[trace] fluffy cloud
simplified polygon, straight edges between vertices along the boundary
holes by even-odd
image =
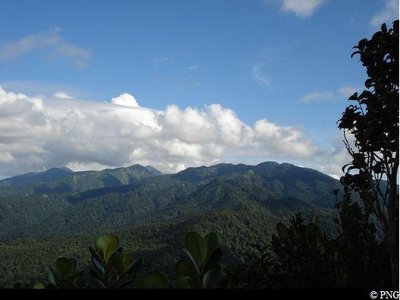
[[[134,107],[138,107],[139,106],[135,98],[131,95],[127,93],[126,93],[114,98],[112,98],[111,103],[122,106]]]
[[[396,19],[398,19],[399,5],[399,1],[397,0],[387,0],[384,6],[377,14],[373,16],[370,22],[371,25],[375,27],[379,27],[383,24],[381,23],[386,23],[390,28],[392,24],[392,22]]]
[[[47,31],[28,35],[17,41],[4,44],[0,49],[0,60],[5,61],[9,61],[28,54],[38,49],[46,49],[50,50],[49,55],[63,57],[69,59],[79,68],[85,68],[92,54],[89,51],[78,46],[67,42],[59,35],[61,29],[57,28],[54,28]]]
[[[265,0],[265,3],[279,2],[282,10],[294,13],[296,16],[301,17],[308,17],[312,15],[317,8],[327,1],[328,0]]]
[[[241,121],[233,111],[218,104],[207,105],[202,108],[188,107],[182,109],[172,104],[162,111],[140,107],[134,97],[128,94],[123,94],[107,102],[70,99],[38,98],[16,93],[8,92],[0,88],[0,174],[11,175],[29,171],[39,171],[55,166],[67,166],[75,170],[98,169],[109,167],[126,166],[137,163],[144,165],[151,165],[165,172],[175,172],[190,166],[209,165],[223,161],[261,161],[277,159],[285,160],[296,159],[307,159],[320,151],[310,141],[303,137],[301,131],[292,127],[283,127],[264,119],[258,121],[252,126]]]
[[[339,179],[343,175],[342,168],[345,164],[349,164],[352,160],[351,157],[347,151],[346,148],[339,144],[331,149],[320,154],[317,158],[315,168],[322,172],[327,174],[336,179]]]

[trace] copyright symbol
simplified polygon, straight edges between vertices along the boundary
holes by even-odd
[[[375,291],[371,291],[369,294],[370,298],[372,299],[376,299],[378,297],[378,293]]]

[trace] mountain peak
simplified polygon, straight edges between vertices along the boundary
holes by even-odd
[[[163,173],[155,168],[151,166],[146,166],[143,168],[147,169],[147,170],[155,175],[162,175]]]
[[[256,165],[256,167],[274,167],[279,166],[279,163],[272,161],[265,161],[267,162],[258,163],[260,164]]]
[[[48,173],[62,173],[60,172],[75,173],[72,170],[64,166],[65,167],[54,167],[40,173],[43,173],[41,174]]]
[[[59,167],[59,169],[60,169],[67,172],[72,173],[73,173],[75,172],[67,167],[63,166],[64,167]]]

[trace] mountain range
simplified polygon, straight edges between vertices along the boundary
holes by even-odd
[[[24,174],[0,181],[0,224],[3,228],[0,237],[40,236],[86,232],[97,229],[140,224],[154,220],[167,219],[223,209],[265,211],[277,213],[281,210],[305,208],[333,208],[332,189],[338,186],[338,181],[313,169],[302,168],[286,163],[265,162],[255,166],[226,164],[220,164],[209,167],[190,168],[175,174],[165,175],[153,168],[136,165],[127,168],[109,169],[101,171],[74,172],[66,168],[53,168],[45,172]]]
[[[108,169],[101,171],[74,172],[66,168],[53,168],[45,172],[24,174],[0,181],[0,250],[0,281],[2,263],[8,274],[20,260],[12,260],[18,251],[34,253],[30,259],[43,269],[41,258],[45,252],[49,260],[62,252],[60,240],[68,244],[89,246],[94,236],[108,232],[117,233],[138,252],[154,258],[151,266],[162,266],[161,252],[172,257],[186,231],[195,230],[202,232],[212,231],[219,233],[227,251],[232,257],[250,250],[255,241],[262,244],[270,238],[277,222],[285,221],[300,209],[305,215],[318,217],[328,231],[334,227],[332,219],[335,214],[333,189],[340,187],[339,182],[331,177],[312,169],[298,167],[287,163],[265,162],[254,166],[239,164],[220,164],[208,167],[189,168],[175,174],[163,174],[154,168],[135,165],[126,168]],[[21,274],[26,274],[25,266],[19,266]],[[16,279],[9,274],[8,280]]]

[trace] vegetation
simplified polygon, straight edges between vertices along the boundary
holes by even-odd
[[[399,197],[397,183],[397,178],[399,162],[399,72],[399,30],[398,21],[393,22],[393,27],[388,30],[386,24],[382,25],[381,30],[375,33],[370,40],[364,38],[355,46],[356,50],[351,56],[358,54],[363,65],[366,69],[368,77],[364,84],[367,89],[360,94],[356,93],[348,99],[354,103],[347,108],[339,122],[339,128],[344,129],[344,139],[346,147],[353,160],[350,164],[344,166],[345,175],[341,178],[341,182],[349,188],[345,191],[356,191],[362,200],[362,204],[367,217],[373,215],[383,228],[385,248],[390,260],[392,281],[393,286],[398,285],[399,246],[398,242],[399,236]],[[350,143],[348,136],[355,139]]]
[[[67,288],[334,288],[352,288],[374,290],[394,290],[398,288],[398,104],[398,20],[389,31],[385,24],[370,40],[362,39],[356,48],[367,71],[366,90],[349,98],[357,103],[346,108],[339,122],[339,128],[344,129],[345,145],[353,160],[343,168],[345,174],[341,179],[341,187],[334,179],[313,170],[269,162],[254,166],[223,164],[211,167],[191,168],[174,175],[160,175],[153,169],[137,166],[78,175],[68,170],[54,169],[38,174],[28,174],[0,182],[5,192],[0,200],[0,222],[5,230],[0,235],[8,239],[0,243],[0,276],[5,287]],[[93,247],[88,243],[93,235],[106,232],[97,238]],[[120,246],[120,238],[134,253],[128,252]],[[55,263],[49,268],[45,267],[54,256]],[[24,263],[29,272],[21,271]],[[336,211],[332,206],[336,195]],[[178,249],[183,243],[183,248],[177,257]]]
[[[18,195],[23,189],[19,177],[0,182],[0,186],[7,183],[8,196],[0,195],[0,224],[2,228],[0,237],[8,239],[31,237],[47,239],[57,235],[75,235],[75,234],[96,236],[111,229],[116,230],[123,226],[137,226],[163,220],[172,220],[213,211],[227,210],[255,212],[260,215],[273,216],[279,219],[298,209],[332,211],[334,206],[331,190],[339,186],[339,182],[328,176],[313,170],[300,168],[288,164],[265,163],[255,166],[236,165],[223,164],[207,168],[192,168],[173,175],[149,175],[139,179],[132,177],[135,183],[103,188],[96,188],[79,192],[58,191],[60,186],[73,186],[75,173],[67,172],[60,178],[51,180],[51,192],[45,190],[50,188],[49,183],[43,179],[43,174],[30,175],[31,188],[32,192],[23,197]],[[88,172],[85,176],[86,186],[96,186],[98,179],[107,177],[112,171],[107,170],[98,172]],[[118,173],[128,173],[119,169]]]
[[[360,288],[372,290],[398,290],[398,256],[399,214],[397,177],[399,160],[398,87],[398,53],[398,20],[393,23],[393,28],[388,30],[385,24],[370,40],[364,39],[360,41],[353,55],[360,54],[361,61],[367,69],[368,78],[365,83],[367,90],[360,94],[356,93],[348,99],[357,103],[347,107],[339,123],[339,128],[344,129],[344,141],[347,149],[354,161],[343,167],[345,174],[341,179],[344,189],[342,194],[335,190],[336,196],[341,195],[342,200],[336,199],[339,217],[336,221],[338,228],[338,234],[330,238],[318,223],[313,221],[305,224],[301,215],[295,215],[291,220],[289,228],[279,222],[277,226],[277,234],[272,239],[270,247],[254,257],[252,262],[239,267],[240,276],[234,278],[235,284],[240,287],[273,288],[281,287],[292,288]],[[383,236],[377,234],[377,229],[383,229]],[[353,200],[355,194],[360,197]]]
[[[192,168],[173,175],[152,175],[138,179],[132,184],[84,191],[80,193],[54,192],[41,193],[37,188],[45,188],[48,183],[43,178],[43,173],[29,175],[34,193],[25,197],[14,195],[21,189],[18,177],[7,180],[7,184],[15,188],[7,190],[15,196],[0,197],[0,223],[2,227],[0,245],[0,284],[8,286],[21,281],[35,282],[44,276],[48,265],[60,257],[72,256],[80,263],[89,259],[85,250],[95,237],[107,233],[115,233],[125,245],[146,259],[142,270],[157,269],[169,275],[175,274],[170,262],[176,260],[177,252],[186,233],[192,231],[204,233],[213,231],[219,235],[225,252],[224,261],[229,264],[242,261],[255,246],[267,244],[273,232],[277,222],[287,222],[289,216],[301,209],[305,215],[318,214],[330,234],[334,230],[332,219],[335,213],[331,189],[339,185],[337,180],[316,171],[287,164],[269,163],[252,166],[223,164],[206,168]],[[52,180],[53,189],[68,179],[72,173],[61,170],[62,177]],[[98,178],[106,176],[101,172],[92,172],[94,183]],[[89,186],[90,177],[86,177]],[[31,253],[28,257],[23,253]]]

